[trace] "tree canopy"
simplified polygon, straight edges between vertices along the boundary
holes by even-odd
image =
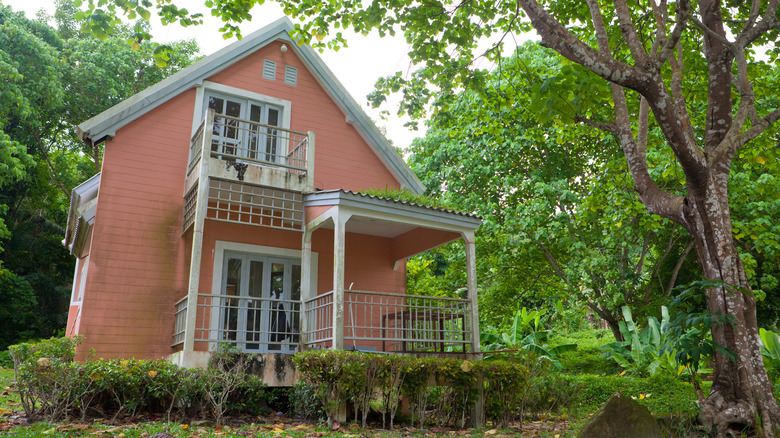
[[[716,354],[714,385],[702,408],[702,419],[720,433],[726,434],[734,425],[752,425],[761,417],[761,433],[770,437],[780,426],[780,410],[773,396],[759,350],[756,314],[756,295],[752,289],[759,260],[747,256],[749,247],[772,259],[775,234],[772,225],[758,220],[738,221],[730,204],[739,190],[739,178],[731,185],[733,169],[742,159],[766,163],[778,133],[770,127],[780,118],[772,63],[778,58],[778,1],[728,2],[717,0],[631,3],[621,0],[608,3],[522,0],[514,2],[425,2],[377,0],[368,3],[339,0],[328,2],[282,0],[285,13],[301,20],[294,36],[317,47],[337,47],[345,42],[339,28],[350,28],[358,33],[403,34],[410,47],[410,58],[417,68],[411,75],[398,74],[379,80],[372,101],[380,104],[388,92],[401,92],[405,98],[400,110],[415,117],[448,110],[460,89],[482,91],[489,80],[489,71],[475,67],[474,59],[484,56],[500,70],[503,48],[516,34],[534,28],[543,44],[568,59],[556,81],[536,82],[523,97],[530,100],[541,124],[554,120],[585,125],[603,132],[620,146],[625,162],[618,164],[608,153],[599,158],[599,169],[608,174],[605,181],[631,181],[641,204],[648,212],[678,225],[690,240],[702,273],[712,286],[708,290],[708,312],[732,317],[732,323],[711,327],[714,340],[734,355]],[[81,16],[97,36],[105,37],[121,14],[148,20],[154,9],[164,22],[196,23],[202,17],[170,2],[88,0]],[[213,15],[224,19],[226,36],[238,32],[234,24],[251,18],[250,8],[261,1],[206,0],[205,5]],[[621,191],[593,199],[596,210],[612,202],[610,214],[624,214],[626,227],[638,216],[639,203],[621,202],[622,210],[617,205]],[[773,194],[767,192],[768,202],[751,205],[754,212],[776,208]],[[773,174],[751,166],[759,180],[772,184]],[[616,234],[611,244],[617,251],[632,234]],[[771,287],[775,277],[761,272],[761,283]],[[542,205],[554,198],[538,193],[532,196]],[[143,38],[142,28],[136,27],[129,40]],[[567,193],[568,186],[557,186],[557,194]],[[501,103],[502,95],[487,96]],[[514,216],[521,226],[525,218]],[[558,139],[565,145],[572,139]]]
[[[73,18],[74,5],[68,1],[60,1],[53,17],[44,16],[32,20],[6,6],[0,6],[0,76],[4,85],[0,93],[0,301],[6,303],[0,313],[0,349],[23,339],[51,336],[62,331],[65,326],[70,295],[74,261],[61,243],[66,223],[71,189],[100,170],[101,146],[88,147],[75,136],[75,125],[155,83],[193,61],[198,49],[194,42],[176,42],[166,67],[158,66],[153,55],[155,44],[146,41],[136,49],[127,45],[119,28],[119,35],[101,41],[81,31]]]

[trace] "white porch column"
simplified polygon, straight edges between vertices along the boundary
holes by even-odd
[[[344,341],[344,292],[345,244],[345,233],[346,223],[351,215],[339,208],[334,217],[334,255],[333,278],[333,321],[332,326],[333,334],[332,349],[343,349]]]
[[[304,351],[306,348],[306,344],[310,328],[308,326],[308,319],[306,313],[307,301],[316,295],[316,290],[313,290],[311,282],[313,265],[312,264],[312,246],[311,241],[312,235],[312,231],[305,227],[302,239],[302,250],[301,261],[302,265],[301,282],[301,304],[299,318],[300,316],[300,342],[299,351]]]
[[[195,217],[194,218],[190,268],[188,286],[186,323],[185,328],[183,350],[186,362],[186,353],[194,351],[195,333],[198,305],[199,282],[202,253],[203,235],[208,204],[209,180],[208,166],[210,155],[210,147],[213,129],[214,111],[210,109],[207,113],[204,123],[203,140],[201,147],[201,161],[199,169]]]
[[[312,131],[308,131],[308,141],[306,153],[307,179],[306,190],[313,191],[314,189],[314,169],[315,147],[315,133]]]
[[[476,265],[475,245],[474,230],[462,232],[463,241],[465,246],[467,277],[467,288],[469,303],[470,315],[471,337],[472,353],[480,353],[480,339],[477,288]]]

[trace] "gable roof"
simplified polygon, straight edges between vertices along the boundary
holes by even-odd
[[[311,47],[307,45],[300,46],[290,38],[289,33],[295,28],[289,18],[283,17],[263,28],[183,69],[167,78],[84,122],[77,127],[77,133],[82,140],[91,144],[102,142],[108,137],[114,136],[116,131],[181,93],[191,88],[202,84],[205,79],[223,70],[273,41],[280,40],[290,43],[288,46],[296,53],[330,97],[345,114],[348,122],[354,126],[384,164],[404,187],[416,193],[422,193],[426,188],[367,115]]]

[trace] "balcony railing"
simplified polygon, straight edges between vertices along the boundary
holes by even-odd
[[[300,175],[306,175],[308,171],[310,133],[294,131],[249,120],[214,113],[210,109],[206,117],[197,130],[191,141],[188,173],[192,171],[204,155],[203,151],[206,147],[208,156],[228,161],[251,165],[269,166]]]
[[[343,333],[344,347],[360,350],[406,353],[418,352],[441,353],[471,352],[472,345],[469,314],[469,300],[463,299],[349,290],[344,293]],[[210,294],[199,294],[194,335],[195,342],[231,343],[245,351],[294,353],[302,342],[308,348],[328,348],[333,345],[334,321],[333,291],[303,301]],[[185,298],[176,303],[176,325],[174,331],[174,346],[183,341],[188,304]],[[301,341],[300,313],[302,308],[304,313],[304,333]]]
[[[187,304],[188,299],[186,296],[175,303],[175,320],[172,347],[183,343],[185,334],[187,310],[188,309]]]

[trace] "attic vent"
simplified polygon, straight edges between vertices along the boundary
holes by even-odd
[[[297,86],[297,68],[287,65],[285,68],[285,73],[284,80],[285,84],[293,86]]]
[[[275,80],[276,76],[276,62],[266,59],[265,58],[263,66],[263,78],[270,80]]]

